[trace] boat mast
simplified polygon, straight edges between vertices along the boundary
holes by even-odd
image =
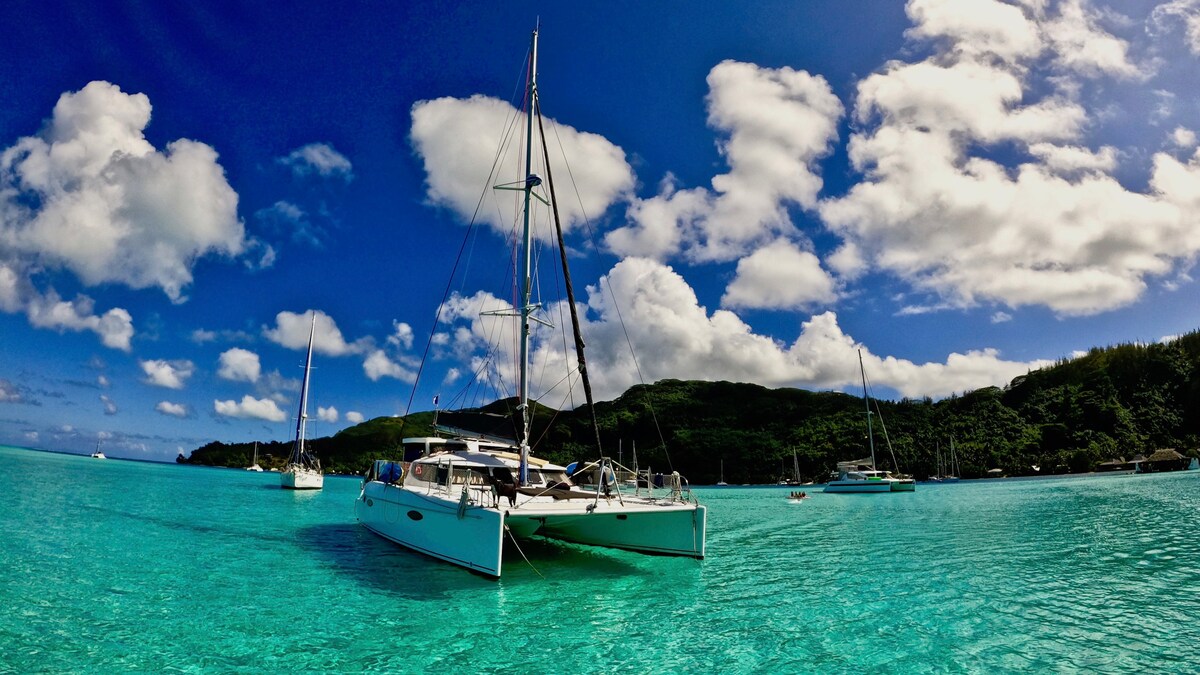
[[[309,386],[311,364],[313,349],[313,340],[315,332],[315,311],[312,318],[304,376],[301,392],[296,439],[293,455],[294,462],[302,464],[304,453],[304,442],[307,413],[307,397]]]
[[[871,455],[871,463],[872,469],[876,469],[875,452],[873,441],[873,436],[870,405],[869,398],[865,376],[865,369],[860,349],[858,352],[860,363],[860,371],[862,378],[864,394],[864,401],[867,419],[868,431],[868,437]]]
[[[521,278],[519,397],[519,408],[522,419],[522,431],[520,441],[519,483],[526,486],[528,477],[528,463],[531,417],[528,405],[529,392],[528,375],[528,358],[530,327],[530,316],[534,309],[531,305],[531,275],[532,265],[530,215],[532,189],[542,182],[532,171],[533,131],[533,120],[537,83],[537,56],[538,28],[532,31],[525,111],[527,120],[525,164],[527,175],[524,187],[522,254],[523,274]]]

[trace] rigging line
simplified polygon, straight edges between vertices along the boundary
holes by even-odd
[[[552,129],[559,144],[560,154],[562,158],[572,185],[575,189],[576,198],[581,211],[584,227],[594,250],[599,250],[596,233],[592,227],[574,178],[570,162],[566,155],[562,141],[558,134],[557,125],[551,119]],[[640,363],[634,350],[630,336],[620,308],[620,304],[612,290],[611,285],[601,284],[607,286],[608,294],[612,300],[613,308],[617,315],[632,360],[640,383],[646,385],[645,378],[640,367]],[[647,389],[644,396],[646,405],[651,415],[666,460],[670,469],[674,470],[665,439],[653,405]]]
[[[893,467],[898,475],[900,472],[894,451],[887,432],[880,405],[877,397],[871,395],[868,390],[867,396],[870,401],[874,402],[877,416],[882,430],[884,434],[886,443],[893,462]],[[870,379],[866,377],[864,372],[864,378],[867,382],[868,388],[871,384]]]
[[[431,327],[409,398],[401,424],[401,429],[411,410],[418,386],[444,309],[465,251],[477,224],[479,215],[489,188],[485,187],[481,192],[468,225],[454,262],[442,297],[435,314],[435,319]],[[491,182],[490,178],[495,175],[498,166],[503,155],[504,140],[503,135],[497,147],[489,173],[489,179],[485,185]]]
[[[519,545],[516,538],[512,533],[509,527],[505,524],[504,528],[514,545],[525,561],[530,567],[541,579],[545,580],[545,578],[529,560]]]
[[[536,109],[539,131],[542,137],[542,148],[545,159],[545,168],[547,172],[547,181],[554,218],[554,223],[560,251],[564,283],[567,294],[574,337],[576,345],[577,365],[595,435],[597,453],[603,458],[603,453],[597,416],[590,382],[588,378],[584,348],[570,275],[564,238],[549,158],[548,147],[546,143],[539,98],[535,93],[531,105]]]

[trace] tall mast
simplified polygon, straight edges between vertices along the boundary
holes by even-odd
[[[521,278],[520,337],[519,408],[522,418],[522,431],[520,441],[520,456],[519,479],[521,485],[527,484],[531,416],[529,408],[528,357],[530,325],[530,316],[534,309],[531,305],[531,276],[532,264],[530,218],[531,192],[542,181],[532,173],[533,118],[537,84],[537,54],[538,32],[536,27],[532,33],[525,111],[527,120],[525,164],[527,175],[524,187],[523,239],[523,274]]]
[[[315,311],[312,318],[304,376],[301,392],[300,401],[294,458],[296,462],[301,462],[304,451],[304,441],[307,412],[307,402],[313,346],[313,339],[315,332]]]
[[[875,453],[873,441],[873,436],[870,405],[869,398],[865,376],[865,369],[860,349],[858,351],[864,394],[864,402],[866,411],[868,430],[868,437],[871,454],[871,463],[872,469],[875,469]]]

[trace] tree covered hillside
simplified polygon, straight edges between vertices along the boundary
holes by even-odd
[[[1094,349],[1087,354],[1016,378],[1006,388],[989,387],[941,400],[880,401],[874,424],[877,460],[881,468],[892,468],[889,439],[900,471],[922,477],[935,473],[937,449],[947,452],[953,438],[963,477],[979,477],[996,468],[1009,475],[1090,471],[1105,461],[1171,448],[1195,457],[1200,443],[1200,333],[1192,333],[1165,344],[1134,344]],[[677,470],[698,485],[717,481],[722,459],[729,483],[772,483],[785,471],[790,477],[794,450],[804,479],[823,479],[838,461],[868,456],[864,406],[860,396],[724,382],[666,380],[631,388],[616,400],[596,403],[603,453],[631,465],[634,446],[640,467],[661,471]],[[377,418],[310,443],[329,472],[361,473],[374,458],[398,458],[401,437],[431,435],[432,411],[401,418]],[[597,456],[588,410],[556,411],[537,405],[533,427],[534,454],[563,463]],[[196,450],[184,462],[224,466],[249,466],[254,445],[213,443]],[[260,465],[278,467],[286,457],[290,443],[260,443]],[[506,399],[486,406],[487,411],[511,414],[515,402]]]

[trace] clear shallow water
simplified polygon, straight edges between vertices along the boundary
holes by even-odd
[[[542,578],[513,551],[506,553],[504,578],[494,582],[406,551],[365,532],[352,518],[358,479],[329,477],[321,493],[280,491],[277,474],[93,459],[0,448],[0,671],[268,671],[291,670],[430,672],[996,672],[1001,671],[1196,672],[1200,646],[1200,473],[921,485],[913,495],[823,495],[796,504],[785,499],[790,488],[713,488],[697,490],[710,512],[706,561],[660,558],[546,542],[523,546]]]

